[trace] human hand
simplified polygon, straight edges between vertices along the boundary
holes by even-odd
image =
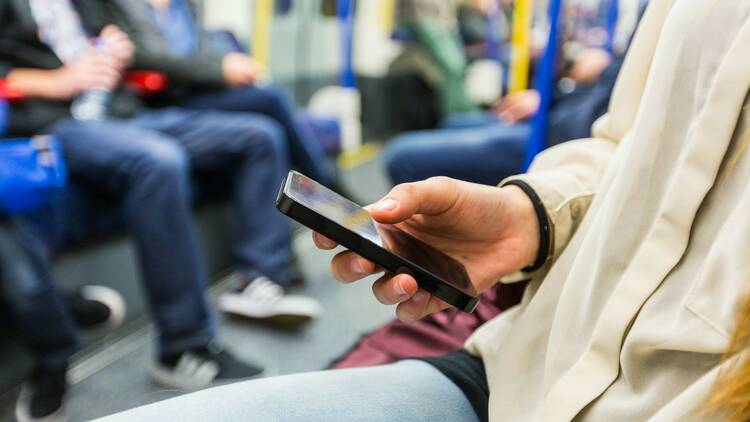
[[[53,77],[47,80],[50,83],[45,83],[46,91],[42,96],[49,98],[63,100],[69,100],[88,90],[95,89],[113,90],[120,83],[121,75],[116,58],[110,54],[103,53],[92,47],[73,61],[56,70],[51,71]]]
[[[101,30],[100,36],[103,46],[103,52],[111,54],[117,61],[117,66],[120,71],[124,70],[132,64],[135,50],[135,46],[127,34],[115,25],[108,25]]]
[[[534,90],[524,90],[507,95],[497,104],[494,110],[500,119],[507,124],[513,124],[531,117],[537,112],[541,100],[538,92]]]
[[[443,177],[436,177],[420,182],[398,185],[383,199],[367,208],[378,223],[391,224],[458,260],[464,265],[478,293],[491,287],[504,275],[517,271],[531,264],[537,255],[539,244],[539,225],[530,199],[520,188],[513,186],[499,188],[465,182]],[[412,322],[448,307],[443,301],[418,288],[416,280],[411,275],[386,273],[373,284],[373,293],[382,304],[398,304],[396,312],[399,319],[406,322]],[[373,263],[349,250],[336,255],[331,262],[332,273],[340,282],[349,283],[384,271]],[[315,232],[312,239],[320,249],[334,249],[338,244]]]
[[[222,62],[222,73],[225,83],[229,86],[241,86],[251,84],[266,73],[263,66],[255,60],[249,55],[243,53],[231,52],[224,56]]]
[[[572,66],[568,72],[568,76],[577,82],[589,83],[594,82],[598,79],[605,68],[611,63],[612,59],[611,54],[605,50],[600,48],[589,48],[583,50],[577,54]]]

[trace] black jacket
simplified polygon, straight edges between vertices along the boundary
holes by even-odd
[[[134,62],[132,68],[136,70],[152,70],[164,73],[169,79],[168,91],[161,96],[165,98],[178,98],[196,91],[204,89],[221,88],[225,86],[222,73],[222,54],[214,49],[211,41],[202,27],[197,2],[188,1],[192,9],[199,35],[197,52],[189,57],[178,57],[170,54],[167,44],[159,29],[153,22],[144,0],[72,0],[87,30],[92,33],[98,33],[106,24],[115,24],[128,34],[136,47]]]
[[[62,66],[61,61],[48,46],[39,40],[35,23],[27,0],[0,0],[0,78],[4,78],[13,68],[55,69]],[[12,104],[8,136],[29,136],[43,132],[56,122],[70,116],[70,102],[34,99],[28,99]],[[133,115],[143,106],[135,94],[122,88],[114,93],[110,102],[109,115],[117,117],[128,117]]]

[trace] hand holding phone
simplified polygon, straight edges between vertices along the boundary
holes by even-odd
[[[440,251],[444,255],[453,257],[465,267],[473,292],[478,293],[492,286],[502,275],[515,271],[529,264],[536,256],[539,234],[532,203],[521,190],[515,187],[499,188],[473,184],[445,178],[434,178],[426,181],[397,186],[383,200],[369,208],[371,214],[380,225],[394,225],[400,230]],[[399,303],[397,314],[403,321],[412,321],[447,307],[447,303],[422,289],[417,292],[417,281],[413,275],[388,273],[373,285],[373,291],[382,303]],[[332,265],[337,279],[350,282],[384,270],[376,266],[371,257],[363,258],[352,252],[342,252],[334,258]],[[318,234],[315,241],[321,248],[330,249],[337,245]],[[325,236],[332,237],[330,231],[312,227]],[[353,211],[362,208],[350,202]],[[279,198],[280,209],[282,204],[283,191]],[[342,240],[334,238],[338,242],[348,247]]]

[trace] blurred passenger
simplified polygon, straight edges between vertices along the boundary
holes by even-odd
[[[217,52],[202,25],[190,0],[72,0],[86,26],[92,34],[113,23],[124,30],[134,42],[134,60],[129,67],[162,72],[169,77],[169,86],[157,101],[162,106],[179,106],[187,110],[205,111],[209,116],[212,111],[220,111],[246,114],[248,122],[263,117],[283,130],[280,134],[274,132],[275,136],[286,140],[282,159],[286,167],[289,161],[314,178],[330,186],[335,183],[322,147],[296,123],[292,103],[286,92],[279,85],[260,83],[265,71],[250,55],[237,52]],[[320,312],[318,303],[307,297],[285,295],[284,289],[300,281],[301,277],[291,266],[290,241],[281,238],[282,224],[275,210],[273,197],[280,182],[278,168],[266,173],[261,167],[271,165],[270,161],[255,167],[245,177],[253,179],[254,190],[264,190],[262,196],[249,191],[237,192],[237,212],[239,220],[255,220],[240,230],[240,241],[237,246],[238,270],[235,275],[237,288],[220,296],[219,307],[225,312],[258,319],[274,318],[303,320],[315,317]],[[216,160],[210,166],[222,166]]]
[[[435,65],[439,76],[437,84],[440,116],[445,116],[455,113],[469,112],[478,109],[467,96],[464,87],[464,80],[468,65],[459,33],[458,18],[458,7],[461,1],[453,0],[398,0],[397,5],[398,26],[405,31],[409,40],[425,52],[431,63]]]
[[[78,348],[76,326],[90,329],[100,327],[114,328],[122,322],[125,310],[123,299],[114,290],[100,286],[84,286],[64,298],[54,284],[46,254],[46,246],[33,226],[20,219],[4,217],[0,221],[0,301],[9,312],[13,325],[24,344],[30,350],[34,363],[33,372],[24,386],[16,406],[16,419],[20,422],[44,421],[51,422],[64,420],[63,401],[67,386],[66,375],[72,357]]]
[[[74,0],[89,32],[96,33],[109,24],[116,24],[128,34],[135,44],[135,54],[132,68],[154,70],[165,73],[169,79],[169,89],[153,99],[155,104],[161,106],[178,106],[191,109],[253,112],[268,116],[281,126],[289,148],[291,164],[307,175],[329,186],[335,185],[333,170],[329,168],[323,147],[315,140],[313,135],[296,121],[294,104],[288,94],[280,85],[266,81],[265,69],[251,55],[237,51],[223,51],[203,27],[200,13],[201,0]]]
[[[295,275],[289,264],[292,258],[288,224],[274,208],[276,189],[289,167],[282,128],[268,118],[242,113],[172,109],[145,111],[134,94],[118,87],[122,69],[129,65],[134,47],[125,34],[112,25],[103,29],[96,47],[92,47],[69,0],[1,0],[0,5],[0,74],[13,88],[25,94],[25,100],[12,105],[9,127],[11,135],[56,134],[61,141],[72,181],[94,193],[104,192],[122,197],[125,219],[134,237],[143,275],[144,288],[160,334],[158,353],[150,372],[155,380],[172,388],[190,390],[204,387],[216,381],[251,377],[262,373],[262,368],[241,362],[217,343],[216,325],[205,298],[207,276],[191,218],[190,170],[235,169],[235,207],[238,217],[236,257],[248,280],[258,281],[246,295],[268,313],[284,302],[280,287],[267,279],[290,281]],[[103,119],[85,120],[71,119],[71,100],[93,90],[111,91],[106,115]]]
[[[262,420],[324,421],[340,418],[363,421],[613,421],[664,421],[747,420],[748,310],[746,303],[750,285],[750,104],[749,91],[750,2],[654,0],[648,8],[623,66],[607,115],[597,121],[591,138],[565,143],[540,153],[528,174],[515,176],[493,187],[443,177],[399,186],[369,209],[379,223],[395,224],[463,262],[477,290],[484,290],[498,283],[530,278],[522,303],[482,326],[466,344],[467,350],[437,358],[408,360],[380,367],[308,373],[240,383],[174,399],[110,417],[107,422],[161,419],[230,421],[250,413]],[[397,304],[396,313],[403,321],[415,321],[448,305],[420,288],[410,274],[385,274],[372,288],[381,303]],[[333,257],[332,271],[341,281],[349,283],[383,272],[373,263],[349,251]],[[700,407],[715,390],[720,403],[715,413],[705,413]],[[315,235],[316,244],[326,249],[337,247],[331,240]]]
[[[504,178],[521,171],[526,143],[531,133],[530,119],[538,110],[540,99],[536,90],[527,90],[508,95],[499,102],[492,113],[476,113],[451,116],[444,120],[442,129],[406,133],[398,136],[387,145],[385,155],[387,170],[392,182],[397,184],[420,180],[434,176],[447,176],[463,180],[491,185]],[[566,92],[558,87],[550,111],[547,147],[553,146],[567,140],[586,137],[594,121],[605,112],[623,57],[612,57],[603,49],[588,49],[580,52],[566,76],[560,79],[560,85],[567,87],[574,86],[574,90]]]
[[[488,112],[454,114],[443,120],[441,128],[437,130],[406,133],[395,138],[387,147],[385,155],[388,172],[394,185],[441,175],[484,184],[491,184],[522,170],[526,144],[531,132],[531,119],[538,111],[540,99],[537,91],[530,89],[507,95]],[[600,12],[594,13],[579,5],[570,5],[570,14],[577,16],[563,25],[561,64],[552,100],[548,124],[546,147],[551,147],[565,141],[587,136],[594,121],[605,113],[616,78],[622,63],[623,53],[612,53],[597,45],[606,40],[606,32],[601,26],[603,17]],[[643,10],[647,2],[638,0],[635,9]],[[627,47],[623,45],[616,50],[623,52]],[[608,2],[599,2],[606,7]],[[588,30],[579,29],[588,25]]]

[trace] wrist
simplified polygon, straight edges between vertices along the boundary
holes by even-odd
[[[520,180],[511,180],[503,185],[502,188],[512,190],[519,208],[519,212],[520,216],[519,221],[523,222],[520,229],[524,231],[530,245],[527,266],[522,270],[525,272],[532,272],[541,268],[546,262],[550,254],[552,236],[550,222],[544,205],[532,187]]]

